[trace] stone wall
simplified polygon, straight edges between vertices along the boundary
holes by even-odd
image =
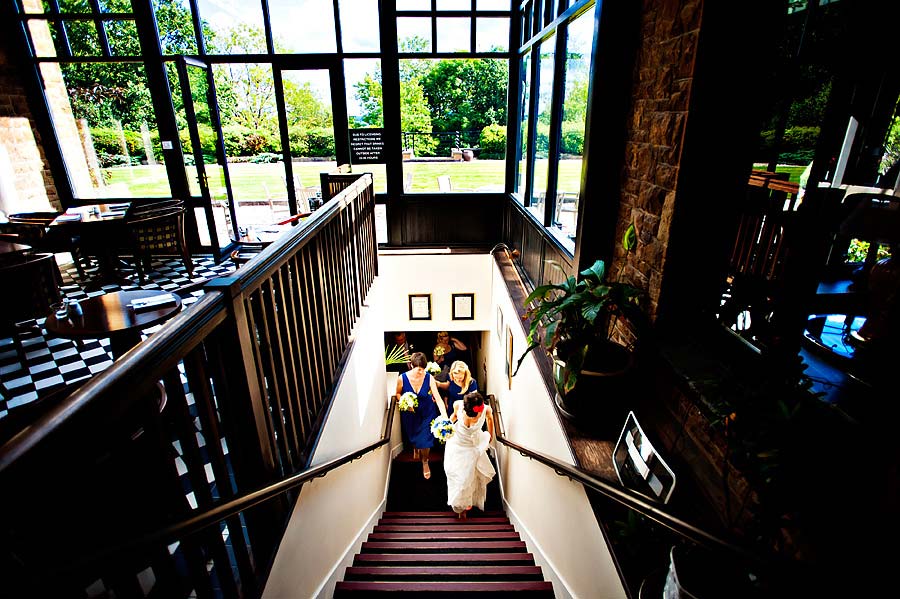
[[[17,67],[9,58],[5,47],[0,43],[0,176],[3,180],[0,186],[0,200],[3,210],[10,213],[14,212],[56,209],[60,209],[60,202],[41,143],[40,135],[35,127],[22,82],[22,76]]]
[[[617,242],[613,273],[622,270],[622,279],[648,291],[650,300],[648,308],[651,319],[656,316],[677,187],[683,139],[685,133],[702,9],[702,0],[644,0],[641,19],[641,41],[637,52],[632,91],[632,112],[627,128],[626,154],[622,176],[622,200],[618,217],[616,238],[620,240],[631,223],[636,224],[638,247],[627,255],[621,244]]]

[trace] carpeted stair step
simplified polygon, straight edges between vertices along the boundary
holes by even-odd
[[[512,593],[546,597],[553,597],[552,584],[544,581],[542,571],[503,512],[493,511],[484,513],[473,510],[464,521],[451,512],[385,512],[345,573],[344,579],[335,586],[335,597],[354,596],[384,593],[401,593],[407,596],[424,596],[436,593],[464,593],[468,596],[494,596]]]
[[[499,595],[514,594],[517,598],[524,593],[529,596],[546,597],[553,597],[552,586],[550,582],[534,581],[513,582],[511,581],[495,582],[396,582],[374,581],[349,581],[337,583],[334,597],[359,596],[358,594],[401,593],[407,596],[433,596],[436,592],[448,595],[464,593],[468,596],[488,596],[495,597]]]
[[[380,580],[389,581],[412,580],[423,581],[446,580],[450,581],[513,580],[544,580],[539,566],[513,566],[487,565],[477,566],[468,564],[455,566],[435,566],[431,565],[413,566],[390,566],[362,567],[352,566],[347,568],[345,575],[345,580]]]

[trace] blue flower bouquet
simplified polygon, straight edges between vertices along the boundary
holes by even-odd
[[[448,419],[440,417],[440,416],[431,421],[430,429],[434,437],[443,444],[454,435],[454,428],[452,422]]]

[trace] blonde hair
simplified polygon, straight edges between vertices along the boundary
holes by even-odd
[[[465,362],[458,360],[453,362],[448,373],[451,381],[453,380],[452,376],[455,372],[464,371],[463,383],[461,386],[461,392],[466,393],[473,379],[470,370]]]

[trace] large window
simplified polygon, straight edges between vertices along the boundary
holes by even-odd
[[[580,195],[583,154],[594,23],[593,12],[589,11],[579,17],[568,26],[564,67],[564,82],[558,157],[556,168],[557,174],[556,200],[550,230],[570,252],[574,253],[574,244],[577,228],[578,207]]]
[[[397,0],[398,62],[384,65],[383,27],[379,0],[250,0],[149,0],[153,13],[133,9],[131,0],[14,0],[42,76],[75,201],[104,197],[140,198],[182,194],[190,198],[201,228],[199,240],[226,244],[238,226],[274,222],[294,211],[317,205],[320,174],[352,159],[349,141],[353,128],[384,129],[385,112],[400,116],[400,131],[385,131],[404,152],[377,163],[352,165],[355,172],[373,172],[378,193],[388,190],[389,176],[401,180],[404,192],[501,192],[505,189],[511,1],[507,0]],[[383,67],[400,76],[400,96],[381,93]],[[158,35],[161,58],[145,47],[151,30]],[[159,130],[169,131],[170,138],[160,139]]]
[[[502,192],[505,186],[508,60],[489,56],[506,53],[509,43],[509,5],[499,10],[495,4],[473,10],[472,0],[438,0],[432,12],[430,2],[398,1],[398,18],[401,136],[405,192]]]
[[[523,45],[520,56],[520,72],[521,91],[518,159],[516,167],[516,197],[568,253],[574,254],[583,172],[583,157],[594,26],[595,5],[589,4],[549,32],[544,28],[554,22],[559,12],[566,8],[566,3],[534,1],[523,7]],[[561,36],[565,41],[565,51],[557,52]],[[537,61],[534,80],[531,79],[533,61]]]

